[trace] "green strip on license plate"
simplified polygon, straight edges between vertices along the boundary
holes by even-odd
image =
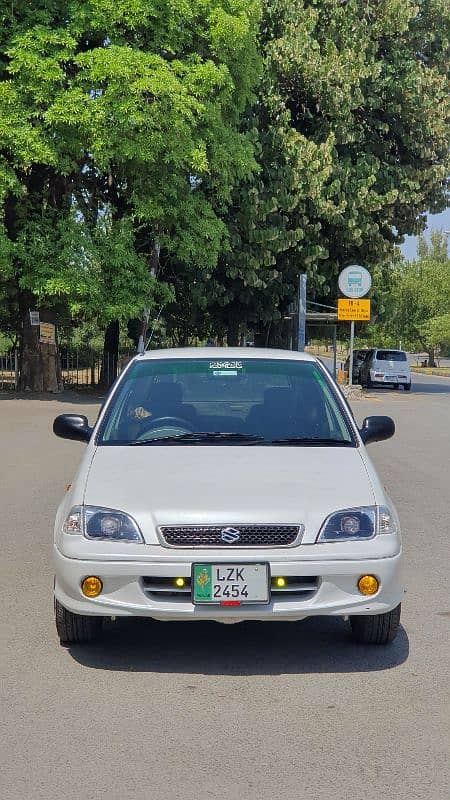
[[[201,601],[206,602],[212,600],[212,565],[206,565],[194,564],[194,596],[196,601]]]

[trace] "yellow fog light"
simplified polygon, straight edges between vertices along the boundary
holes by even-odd
[[[361,576],[358,582],[358,588],[360,592],[364,595],[372,595],[377,592],[379,587],[379,583],[376,577],[372,575],[365,575]]]
[[[81,584],[81,588],[83,593],[86,597],[97,597],[101,593],[103,586],[102,581],[97,577],[93,576],[89,576],[83,579]]]
[[[179,588],[183,588],[185,585],[185,579],[181,577],[179,577],[175,579],[175,585]]]
[[[283,577],[277,577],[275,580],[276,587],[279,588],[284,588],[286,585],[286,579]]]

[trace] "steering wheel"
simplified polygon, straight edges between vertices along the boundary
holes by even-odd
[[[193,427],[190,422],[180,417],[172,416],[162,416],[160,417],[149,420],[140,434],[138,438],[143,439],[151,430],[155,430],[159,428],[175,428],[177,432],[193,432]],[[145,419],[144,423],[148,421]]]
[[[146,431],[156,428],[168,426],[181,427],[186,429],[192,432],[193,428],[191,424],[186,420],[180,417],[172,416],[162,416],[152,419],[145,427]]]

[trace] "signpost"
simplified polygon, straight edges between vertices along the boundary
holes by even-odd
[[[338,281],[340,290],[345,297],[355,299],[363,298],[369,291],[371,287],[371,276],[367,269],[358,265],[352,265],[341,271]]]
[[[338,321],[370,321],[371,301],[368,299],[361,299],[355,300],[339,298],[338,301]]]
[[[346,320],[351,322],[350,335],[349,374],[349,385],[352,385],[353,361],[354,337],[354,325],[355,321],[370,321],[370,300],[361,300],[369,291],[371,287],[371,276],[367,269],[359,265],[351,265],[342,270],[339,276],[338,282],[340,291],[347,299],[338,299],[338,321]]]
[[[307,278],[306,274],[299,274],[298,301],[298,334],[297,349],[300,353],[304,351],[306,342],[306,282]]]
[[[51,323],[40,322],[40,343],[47,344],[55,344],[56,341],[55,336],[55,325]]]

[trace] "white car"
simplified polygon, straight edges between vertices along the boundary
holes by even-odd
[[[411,388],[411,372],[406,352],[400,350],[384,349],[373,349],[368,351],[359,369],[359,377],[360,383],[368,388],[384,385],[393,385],[396,390],[401,386],[408,392]]]
[[[286,350],[206,348],[152,351],[135,357],[124,369],[104,405],[93,430],[85,417],[67,414],[55,418],[54,431],[58,436],[88,442],[80,467],[57,512],[54,537],[56,627],[62,642],[88,641],[100,634],[103,618],[143,616],[161,620],[213,620],[226,623],[248,620],[297,620],[322,614],[348,618],[357,641],[386,645],[397,633],[404,590],[401,580],[401,539],[397,513],[381,484],[363,444],[391,437],[396,427],[389,417],[367,417],[359,431],[349,408],[324,366],[315,357]]]

